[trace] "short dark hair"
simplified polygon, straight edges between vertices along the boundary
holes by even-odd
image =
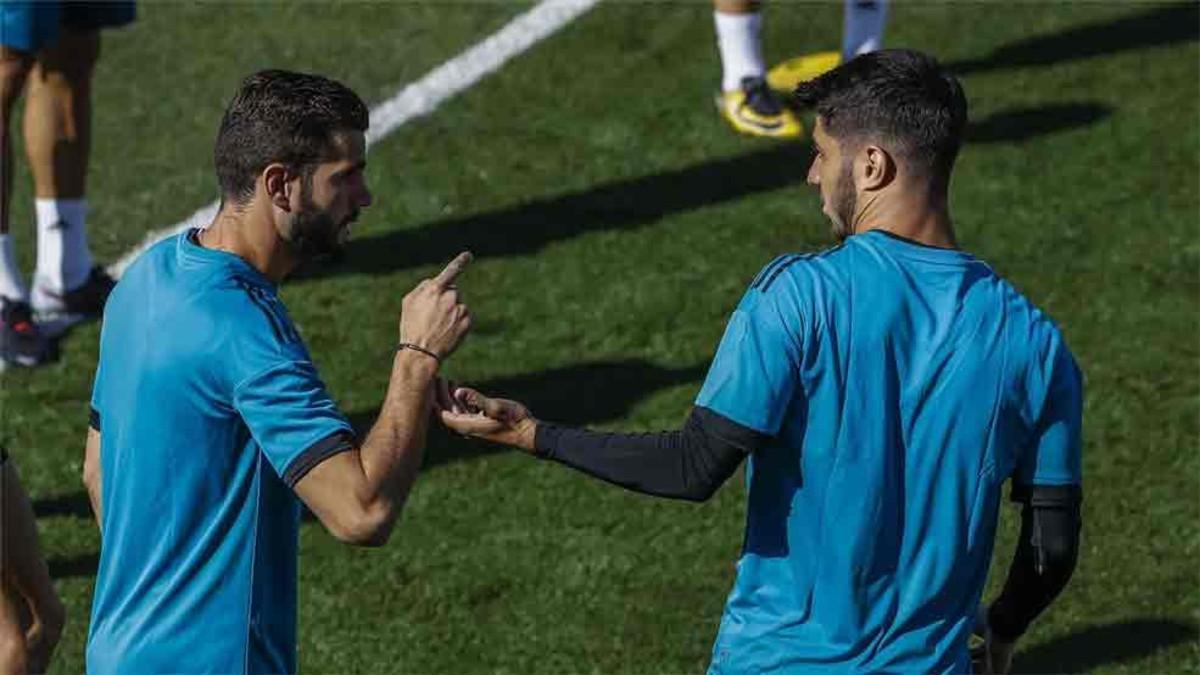
[[[840,141],[856,142],[873,138],[891,143],[911,166],[931,178],[947,183],[965,132],[967,117],[967,103],[960,83],[932,57],[913,50],[892,49],[863,54],[812,80],[799,84],[793,96],[801,107],[815,109],[828,133]]]
[[[336,133],[350,131],[365,132],[369,124],[368,111],[364,103],[352,90],[338,82],[321,76],[280,70],[263,70],[247,77],[225,110],[214,146],[214,162],[223,199],[243,205],[253,193],[256,176],[268,165],[275,162],[287,164],[308,175],[312,167],[330,155]]]

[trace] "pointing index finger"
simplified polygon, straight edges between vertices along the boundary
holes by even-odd
[[[456,279],[473,259],[473,255],[468,251],[464,251],[457,256],[434,278],[434,282],[443,288],[453,284]]]

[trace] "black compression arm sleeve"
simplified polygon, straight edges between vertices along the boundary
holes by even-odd
[[[999,640],[1012,642],[1021,636],[1032,622],[1064,588],[1076,565],[1081,524],[1080,507],[1081,498],[1079,486],[1014,486],[1014,499],[1023,503],[1022,524],[1017,549],[1004,589],[988,610],[988,624]]]
[[[726,479],[734,473],[745,456],[765,444],[767,436],[737,424],[704,407],[694,407],[682,431],[654,433],[609,433],[566,427],[539,422],[535,440],[537,454],[630,490],[657,496],[695,501],[706,501]]]

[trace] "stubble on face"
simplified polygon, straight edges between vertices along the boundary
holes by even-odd
[[[854,186],[853,171],[853,162],[851,157],[845,157],[842,161],[832,198],[830,219],[831,219],[833,235],[840,243],[852,234],[857,208],[857,194]]]

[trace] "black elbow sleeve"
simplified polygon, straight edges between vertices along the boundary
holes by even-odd
[[[1015,556],[1004,589],[989,610],[989,623],[994,633],[1003,640],[1014,640],[1024,633],[1030,624],[1064,588],[1072,575],[1077,561],[1081,526],[1079,486],[1061,486],[1047,487],[1035,486],[1023,493],[1020,501],[1024,502],[1021,531]]]

